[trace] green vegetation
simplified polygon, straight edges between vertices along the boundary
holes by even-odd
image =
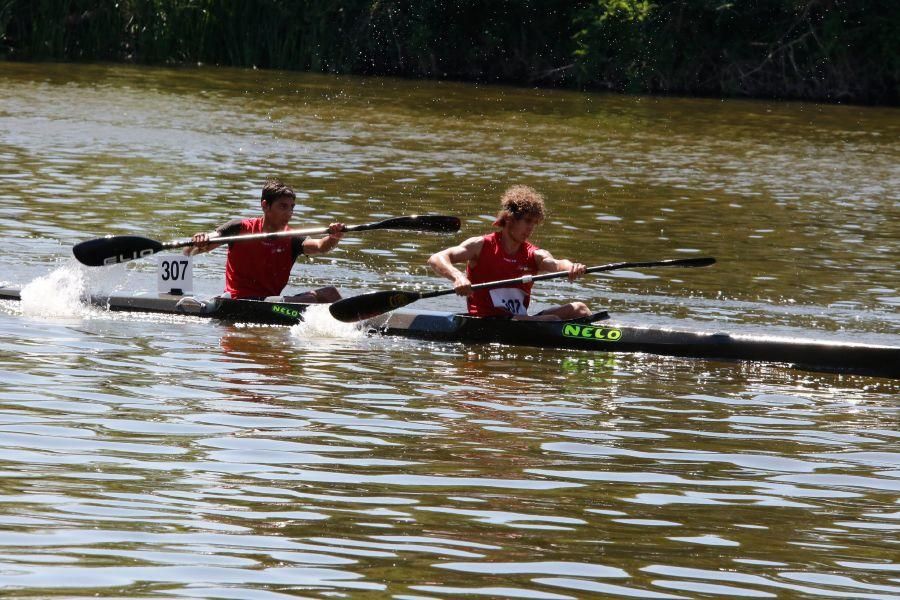
[[[402,76],[638,92],[812,99],[845,102],[896,104],[900,96],[900,2],[893,0],[440,0],[51,0],[0,0],[0,56],[16,60],[122,61],[152,64],[200,63],[329,72]]]
[[[580,28],[574,36],[581,80],[605,84],[614,89],[718,95],[765,96],[895,104],[900,96],[900,2],[893,0],[763,0],[726,2],[722,0],[679,0],[654,4],[644,0],[597,0],[579,15]]]

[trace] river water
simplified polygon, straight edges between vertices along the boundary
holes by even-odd
[[[82,292],[155,291],[155,260],[89,270],[70,258],[73,243],[113,233],[173,240],[258,211],[258,192],[266,176],[280,176],[299,192],[296,227],[367,223],[404,214],[455,214],[464,220],[458,236],[376,231],[347,237],[336,251],[295,266],[291,289],[336,284],[346,296],[378,289],[447,287],[423,266],[431,252],[489,229],[500,193],[511,183],[528,183],[546,194],[551,214],[534,239],[555,254],[589,264],[711,255],[719,264],[705,269],[632,271],[536,285],[537,308],[579,298],[626,321],[900,344],[900,113],[895,109],[787,103],[634,97],[227,69],[0,63],[0,284],[24,289],[22,303],[0,302],[0,593],[3,597],[278,598],[900,598],[900,383],[885,379],[794,370],[783,366],[372,338],[317,311],[295,328],[236,326],[188,318],[111,313],[76,303]],[[194,259],[195,292],[213,295],[222,289],[223,251]],[[456,311],[461,301],[449,295],[416,306]]]

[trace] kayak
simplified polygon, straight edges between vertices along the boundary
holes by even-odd
[[[117,312],[133,312],[181,315],[209,318],[229,322],[280,325],[293,325],[302,321],[302,312],[310,305],[280,301],[267,301],[241,300],[217,298],[203,299],[182,295],[145,293],[147,294],[122,295],[118,294],[90,296],[88,303],[94,306]],[[19,290],[12,288],[0,288],[0,300],[21,300]]]
[[[480,319],[452,313],[413,311],[397,311],[381,327],[381,333],[424,339],[478,343],[501,343],[511,345],[558,348],[599,352],[640,353],[689,358],[735,360],[784,364],[811,370],[852,373],[900,379],[900,346],[894,346],[815,340],[811,339],[726,333],[714,331],[695,331],[655,326],[640,326],[616,323],[605,313],[595,315],[589,322],[573,321],[524,321]]]
[[[617,323],[606,313],[598,313],[589,318],[572,321],[529,321],[477,318],[450,312],[401,309],[364,322],[363,326],[374,334],[451,342],[478,344],[498,343],[513,346],[552,348],[594,352],[641,353],[678,357],[780,363],[811,370],[851,373],[900,379],[900,346],[894,346],[799,338],[725,333]],[[160,313],[209,318],[221,321],[273,325],[293,325],[302,321],[304,311],[311,305],[286,301],[278,296],[264,300],[206,299],[168,294],[144,294],[124,295],[92,296],[89,303],[113,311]],[[0,287],[0,299],[20,300],[19,290]]]

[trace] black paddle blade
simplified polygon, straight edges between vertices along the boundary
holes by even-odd
[[[87,266],[102,266],[124,262],[149,256],[163,249],[162,243],[151,239],[138,236],[109,236],[78,243],[73,248],[73,254],[78,261]]]
[[[408,292],[393,290],[368,293],[340,300],[329,306],[329,311],[336,320],[349,323],[368,319],[405,306],[421,298],[421,294],[417,292]]]
[[[673,259],[670,261],[662,261],[666,264],[660,266],[697,267],[709,266],[716,263],[716,259],[712,257],[697,257],[699,258],[677,259]]]
[[[459,218],[450,216],[432,215],[415,215],[402,217],[393,218],[382,221],[372,226],[372,228],[383,229],[392,229],[440,233],[460,231],[461,223]]]

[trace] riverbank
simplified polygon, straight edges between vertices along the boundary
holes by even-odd
[[[416,2],[361,0],[337,3],[315,0],[302,3],[273,0],[262,6],[218,0],[129,0],[114,4],[81,2],[63,5],[47,0],[13,0],[0,9],[0,58],[29,61],[107,61],[146,64],[209,64],[329,73],[372,75],[638,93],[809,100],[838,103],[896,105],[900,102],[900,5],[886,0],[868,0],[854,3],[784,0],[750,3],[677,0],[658,5],[642,0],[475,3]]]

